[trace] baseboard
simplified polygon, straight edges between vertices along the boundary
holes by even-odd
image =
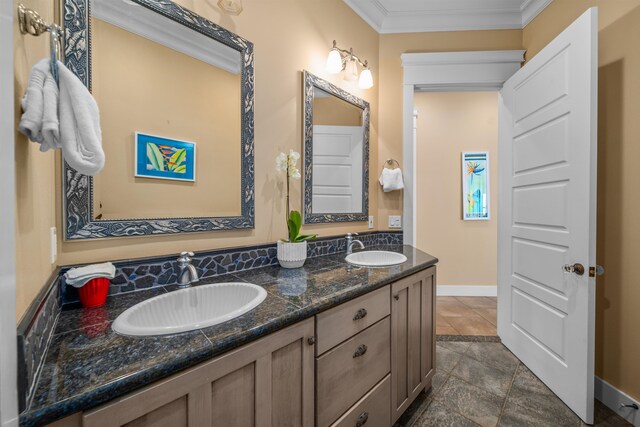
[[[596,376],[595,379],[595,398],[611,409],[614,412],[625,419],[633,425],[637,427],[640,427],[640,410],[636,410],[632,408],[620,408],[621,404],[635,404],[640,406],[640,401],[634,399],[616,388],[604,380]]]
[[[497,296],[497,286],[493,285],[437,285],[437,296]]]

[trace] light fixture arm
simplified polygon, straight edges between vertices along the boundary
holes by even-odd
[[[368,68],[368,60],[363,61],[356,55],[354,53],[352,47],[348,50],[342,49],[337,46],[336,40],[333,40],[333,45],[332,49],[338,51],[340,54],[343,66],[343,70],[348,59],[349,60],[355,60],[361,66],[366,69]]]

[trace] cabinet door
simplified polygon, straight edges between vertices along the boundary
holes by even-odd
[[[314,418],[314,348],[306,341],[314,334],[314,322],[312,318],[304,321],[181,373],[85,414],[83,418],[83,425],[88,427],[111,426],[151,426],[184,427],[271,426],[312,426]]]
[[[426,270],[403,279],[392,285],[391,324],[391,355],[392,373],[391,377],[392,423],[397,420],[422,390],[430,387],[435,367],[435,316],[434,309],[436,281],[436,270],[434,266]]]

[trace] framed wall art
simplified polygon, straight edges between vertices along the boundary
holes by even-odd
[[[462,194],[463,220],[490,220],[490,206],[489,202],[490,196],[489,171],[489,153],[485,151],[476,151],[472,152],[462,152]]]

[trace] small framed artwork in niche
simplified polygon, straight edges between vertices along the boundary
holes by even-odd
[[[490,215],[489,201],[490,195],[489,172],[489,153],[485,151],[476,151],[472,152],[462,152],[462,194],[463,220],[490,220]]]
[[[195,182],[196,174],[196,144],[193,142],[183,141],[135,132],[135,176],[138,177],[185,181]]]

